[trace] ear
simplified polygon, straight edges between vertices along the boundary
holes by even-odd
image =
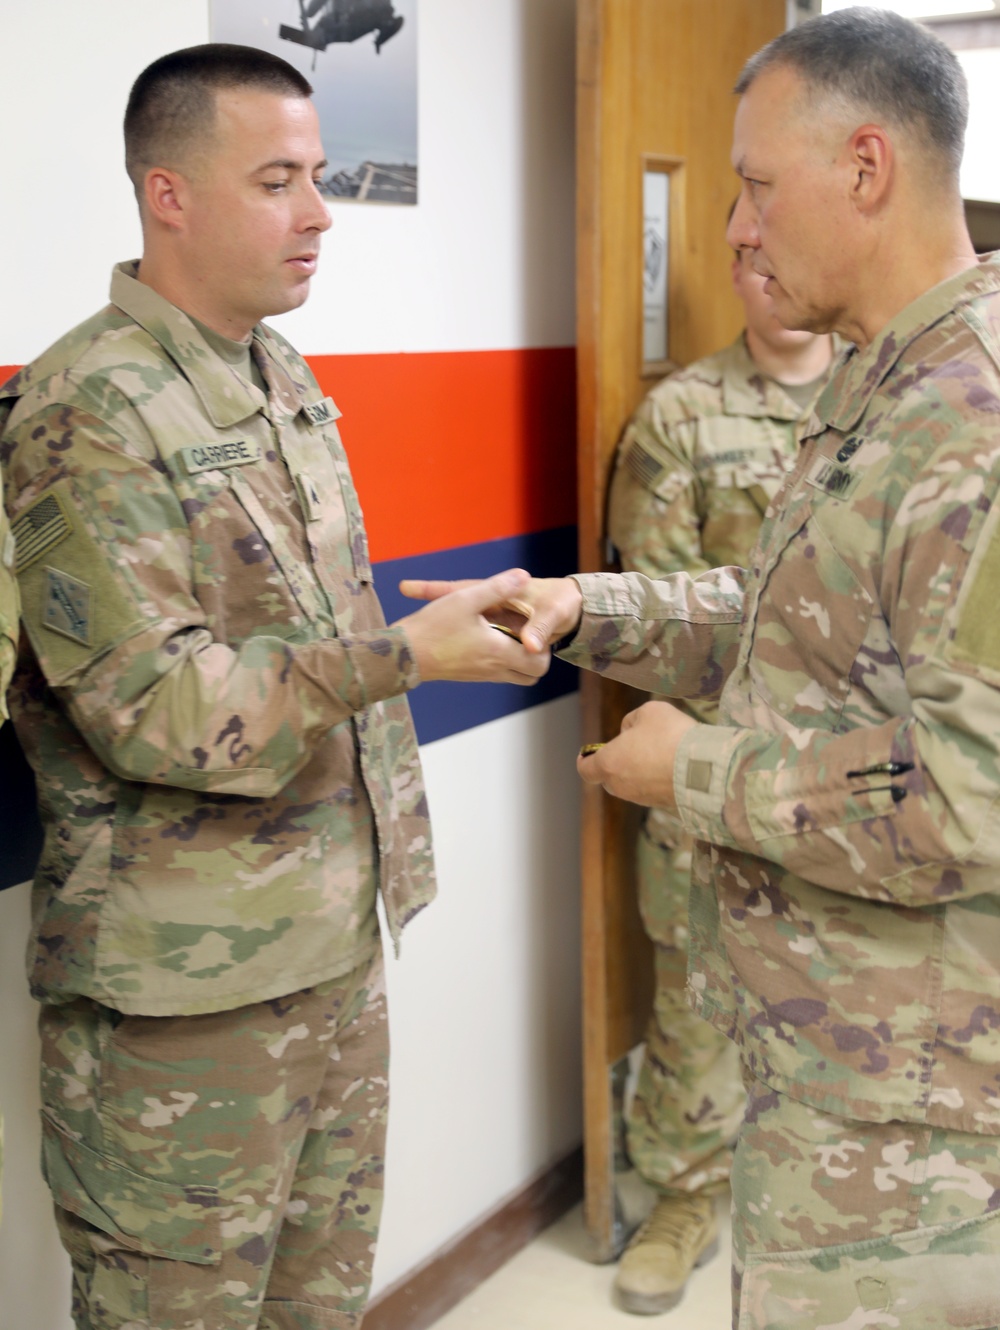
[[[853,132],[846,144],[850,174],[849,183],[851,201],[860,212],[870,214],[876,211],[888,196],[892,183],[895,165],[895,151],[891,138],[881,126],[872,123],[863,125]]]
[[[168,229],[176,231],[183,227],[189,202],[188,182],[182,175],[167,168],[153,168],[146,174],[144,185],[145,215]]]

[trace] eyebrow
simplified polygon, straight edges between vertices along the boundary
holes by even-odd
[[[300,171],[308,169],[303,162],[286,159],[275,159],[257,167],[253,174],[258,174],[275,169],[283,169],[291,171]],[[310,169],[314,171],[325,169],[329,164],[328,160],[324,158]]]

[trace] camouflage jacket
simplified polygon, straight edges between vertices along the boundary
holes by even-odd
[[[1000,1132],[1000,618],[996,610],[1000,554],[1000,257],[993,256],[924,294],[891,322],[865,352],[848,355],[819,399],[796,465],[768,512],[747,572],[733,567],[652,582],[637,574],[581,576],[586,614],[566,656],[639,686],[680,697],[710,693],[726,678],[718,726],[697,725],[683,738],[674,767],[679,806],[686,827],[706,843],[696,855],[691,910],[694,997],[701,1012],[741,1041],[751,1073],[796,1098],[849,1118],[926,1122],[964,1131]]]
[[[38,780],[45,844],[36,880],[29,968],[34,995],[51,1002],[82,994],[126,1012],[158,1015],[208,1012],[281,995],[347,971],[370,954],[376,936],[375,891],[380,886],[393,936],[434,891],[429,827],[415,736],[404,692],[419,681],[404,630],[386,627],[373,586],[362,518],[336,424],[339,412],[289,345],[265,326],[255,329],[254,353],[272,389],[268,398],[221,360],[183,313],[134,279],[132,266],[115,270],[109,307],[70,333],[5,386],[0,409],[8,417],[2,440],[27,642],[11,695],[16,728]]]
[[[649,392],[630,421],[619,447],[609,492],[608,531],[624,569],[656,578],[678,571],[696,573],[720,566],[745,563],[757,537],[764,514],[797,452],[797,424],[804,413],[778,383],[758,370],[741,335],[731,346],[665,378]],[[645,820],[647,833],[667,848],[685,841],[678,819],[662,810],[650,809]],[[718,698],[682,701],[683,710],[708,724],[717,721]]]
[[[696,573],[720,566],[744,563],[756,539],[764,512],[796,457],[796,424],[804,413],[776,381],[762,374],[751,359],[742,335],[731,346],[665,378],[649,392],[628,425],[619,448],[609,494],[608,531],[626,569],[657,578],[676,571]]]
[[[14,575],[14,543],[5,511],[0,505],[0,725],[7,718],[6,690],[13,671],[17,638],[19,607],[17,585]],[[0,497],[2,493],[3,479],[0,473]]]

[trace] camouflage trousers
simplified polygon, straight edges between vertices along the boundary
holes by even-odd
[[[637,872],[640,912],[655,949],[656,979],[654,1006],[646,1033],[646,1047],[635,1093],[626,1118],[627,1149],[633,1165],[646,1182],[662,1192],[690,1192],[720,1189],[730,1174],[731,1144],[742,1120],[745,1098],[736,1046],[694,1012],[686,1001],[688,899],[690,888],[691,843],[676,820],[659,810],[648,810],[637,845]]]
[[[836,1118],[753,1082],[733,1166],[734,1328],[741,1330],[993,1330],[1000,1324],[1000,1138],[957,1132],[904,1122],[874,1124]]]
[[[55,1201],[57,1224],[73,1265],[73,1315],[77,1330],[343,1330],[360,1325],[370,1283],[382,1198],[388,1091],[388,1032],[382,956],[378,954],[349,975],[279,999],[219,1013],[174,1018],[125,1016],[86,999],[42,1009],[43,1165]]]

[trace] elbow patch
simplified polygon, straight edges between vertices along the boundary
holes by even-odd
[[[18,515],[12,525],[16,549],[16,570],[20,589],[24,627],[50,684],[63,683],[145,622],[115,561],[114,551],[95,540],[74,502],[69,484],[63,481],[50,488]]]

